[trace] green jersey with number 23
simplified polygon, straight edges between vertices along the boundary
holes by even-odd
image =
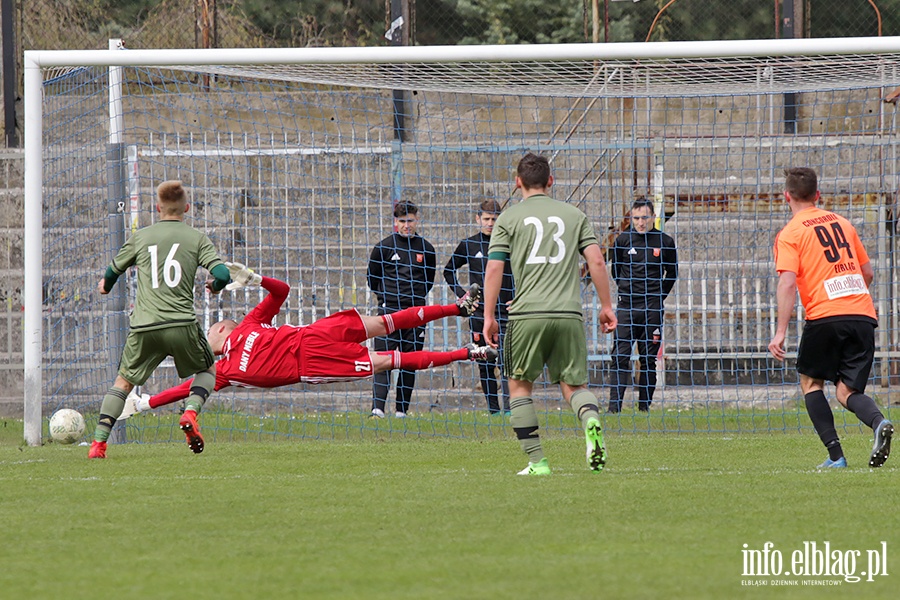
[[[491,238],[489,252],[502,251],[509,255],[516,286],[515,297],[509,311],[509,319],[553,317],[558,318],[582,318],[581,278],[580,274],[581,254],[587,246],[598,243],[595,233],[586,215],[576,207],[541,194],[532,196],[505,210],[497,220]]]

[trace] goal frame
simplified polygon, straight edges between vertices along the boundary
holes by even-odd
[[[120,68],[128,66],[163,67],[197,67],[223,65],[244,66],[272,64],[424,64],[521,61],[591,61],[787,57],[857,54],[900,54],[900,37],[874,37],[868,38],[812,39],[590,44],[402,47],[261,49],[200,49],[120,50],[111,43],[111,50],[30,50],[24,52],[24,290],[23,348],[24,356],[24,435],[26,443],[33,446],[42,444],[42,331],[43,157],[43,70],[52,67],[109,67],[110,142],[115,144],[122,118],[121,105]]]

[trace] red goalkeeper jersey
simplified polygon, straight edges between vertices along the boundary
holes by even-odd
[[[223,357],[217,361],[215,391],[231,386],[270,388],[303,382],[316,384],[352,380],[369,377],[374,373],[370,354],[363,342],[370,337],[364,320],[355,308],[341,311],[303,327],[289,325],[273,326],[271,323],[289,293],[289,285],[274,279],[263,277],[262,286],[271,292],[229,335],[223,347]],[[149,402],[152,408],[180,400],[189,396],[192,379],[182,384],[153,396]]]
[[[270,292],[241,322],[231,333],[224,344],[222,357],[216,362],[216,391],[232,386],[269,388],[300,382],[300,358],[299,349],[302,328],[290,325],[272,326],[272,320],[278,313],[290,290],[287,284],[276,279],[263,277],[261,286]],[[186,398],[189,394],[193,378],[177,386],[161,392],[153,397],[152,405],[158,406]]]

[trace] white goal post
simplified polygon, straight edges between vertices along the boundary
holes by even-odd
[[[598,208],[594,216],[604,226],[617,220],[631,195],[653,194],[663,212],[669,212],[685,256],[705,232],[679,216],[679,198],[690,196],[693,203],[710,202],[749,191],[769,198],[777,189],[783,160],[836,155],[815,166],[829,168],[833,196],[889,193],[898,190],[894,109],[880,99],[900,84],[900,37],[690,42],[492,46],[182,50],[26,51],[24,55],[25,154],[24,259],[24,433],[27,444],[40,445],[43,429],[46,286],[44,224],[47,146],[53,134],[46,129],[47,87],[51,74],[71,73],[78,68],[108,69],[108,143],[130,146],[124,134],[122,67],[164,69],[258,82],[282,81],[305,85],[310,95],[334,89],[399,90],[406,94],[456,94],[475,106],[474,97],[538,97],[533,103],[508,103],[509,122],[492,121],[486,128],[502,130],[488,139],[475,131],[452,139],[445,133],[449,123],[468,133],[466,119],[494,118],[490,102],[450,114],[451,101],[418,115],[422,127],[433,127],[428,149],[423,137],[400,141],[380,132],[373,138],[388,155],[406,145],[424,158],[416,178],[435,171],[427,152],[456,153],[459,173],[466,171],[465,157],[488,145],[504,159],[532,148],[568,162],[561,187],[563,198],[583,202],[593,194],[616,198],[616,209]],[[712,269],[699,256],[686,263],[675,300],[672,356],[699,360],[727,345],[733,361],[761,359],[758,341],[768,335],[766,305],[758,297],[768,293],[749,275],[745,288],[733,272],[765,269],[764,259],[757,255],[742,268],[730,257]],[[857,90],[877,90],[855,104],[867,104],[870,111],[825,118],[826,124],[792,136],[783,135],[781,94],[841,95]],[[353,129],[353,137],[327,123],[315,132],[280,131],[267,124],[263,133],[244,134],[246,155],[285,157],[292,135],[298,148],[312,138],[314,151],[346,152],[347,146],[362,146],[362,134]],[[182,137],[176,129],[154,123],[153,143],[179,138],[152,156],[171,156],[173,161],[201,154],[201,145],[215,146],[213,133],[193,131]],[[609,124],[598,117],[583,131],[579,123],[599,99],[608,111],[633,114]],[[897,285],[889,281],[876,294],[882,316],[897,312]],[[311,256],[323,256],[323,265],[303,265],[337,270],[345,268],[342,246],[325,254],[313,248]],[[885,321],[879,340],[883,358],[895,357],[896,327]],[[480,165],[481,173],[490,173],[491,185],[506,179],[510,169]],[[740,162],[704,167],[699,164],[700,147],[710,162],[741,154]],[[893,240],[877,236],[883,267],[887,270]],[[707,317],[722,323],[715,344],[704,337]],[[127,185],[107,183],[114,202],[127,199]],[[735,114],[725,134],[715,128],[724,109]],[[874,211],[873,232],[890,206],[863,205]],[[445,175],[428,183],[436,190],[459,184]],[[709,115],[687,125],[677,116],[708,111]],[[242,141],[233,134],[223,154],[235,154]],[[498,197],[511,192],[508,183],[495,185]],[[862,168],[876,154],[880,158],[877,169]],[[813,107],[807,117],[814,120],[827,110]],[[68,108],[61,101],[51,108],[62,116]],[[731,313],[723,312],[719,300],[736,306]],[[76,133],[66,145],[84,144]],[[328,173],[327,185],[344,185]],[[211,122],[228,110],[215,108]],[[398,192],[388,183],[389,194],[394,201]],[[720,299],[708,303],[714,287]],[[301,320],[311,313],[296,309]],[[867,157],[852,155],[864,147]],[[739,211],[729,223],[743,220]],[[101,396],[91,387],[98,406]],[[753,334],[753,343],[739,339]],[[294,258],[285,258],[286,271]],[[268,166],[253,165],[261,173]]]

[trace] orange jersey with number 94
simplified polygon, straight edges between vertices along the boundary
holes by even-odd
[[[812,206],[797,213],[776,237],[774,252],[777,272],[790,271],[796,273],[798,290],[809,321],[834,316],[857,315],[876,318],[875,308],[862,274],[861,266],[869,262],[869,258],[853,225],[845,218],[835,213]]]

